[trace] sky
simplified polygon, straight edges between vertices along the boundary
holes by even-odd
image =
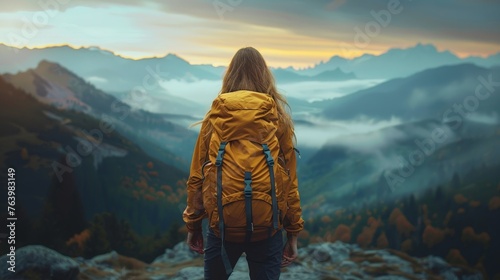
[[[33,48],[57,45],[69,45],[75,47],[97,46],[125,57],[137,59],[146,57],[163,56],[169,53],[175,54],[194,64],[227,65],[238,48],[252,46],[260,50],[270,66],[299,68],[312,66],[335,55],[351,58],[367,53],[380,54],[391,48],[408,48],[418,43],[433,44],[440,50],[449,50],[461,57],[474,55],[483,57],[500,52],[500,1],[492,0],[282,0],[168,0],[161,1],[136,0],[20,0],[0,2],[0,43],[12,46]]]

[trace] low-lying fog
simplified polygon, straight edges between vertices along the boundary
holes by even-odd
[[[397,119],[388,121],[376,122],[371,120],[333,121],[326,121],[313,116],[311,112],[318,112],[322,109],[315,106],[321,104],[312,102],[336,98],[373,86],[384,80],[350,80],[334,82],[304,82],[279,84],[277,89],[291,101],[293,117],[301,121],[296,124],[297,139],[300,146],[318,147],[339,136],[368,132],[400,123]],[[188,82],[175,80],[161,82],[162,91],[154,92],[149,92],[138,102],[127,102],[132,106],[154,112],[161,113],[187,115],[201,119],[209,108],[213,99],[217,96],[221,86],[221,82],[204,80],[197,82]],[[199,129],[199,126],[194,128]]]

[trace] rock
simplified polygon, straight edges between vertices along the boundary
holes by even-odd
[[[246,259],[246,255],[244,253],[240,258],[235,266],[234,271],[243,272],[247,274],[249,273],[248,263]]]
[[[203,280],[204,278],[204,271],[203,267],[188,267],[181,269],[177,275],[173,278],[170,279],[174,280]]]
[[[239,271],[233,271],[233,272],[229,278],[228,280],[250,280],[249,274],[248,270],[247,272]]]
[[[22,279],[27,274],[35,274],[39,279],[68,280],[77,279],[79,272],[79,264],[74,260],[46,247],[39,245],[30,245],[17,249],[15,259],[16,264],[14,273],[8,270],[7,269],[7,255],[0,257],[0,279]]]
[[[382,250],[381,250],[376,253],[384,260],[384,261],[392,266],[396,266],[399,270],[403,272],[411,275],[415,273],[411,265],[408,261],[404,260],[397,256],[389,253],[389,252]]]
[[[339,263],[338,269],[342,271],[345,270],[354,270],[358,268],[358,265],[352,261],[346,260],[343,261]]]
[[[321,279],[315,272],[310,269],[306,267],[304,267],[300,265],[292,265],[281,271],[282,272],[280,278],[281,279],[289,279],[312,280],[316,280]]]
[[[338,241],[334,243],[329,243],[332,251],[331,252],[331,258],[334,263],[339,263],[343,261],[348,259],[350,255],[350,252],[356,249],[356,247],[351,246],[348,244]]]
[[[190,261],[196,258],[201,258],[201,255],[190,250],[185,242],[181,242],[175,245],[173,249],[166,249],[164,254],[156,258],[153,262],[153,264],[159,263],[163,263],[176,264],[185,262]]]
[[[308,246],[308,251],[305,255],[305,259],[309,259],[311,256],[316,261],[321,263],[322,262],[339,263],[344,260],[348,259],[350,254],[351,249],[349,245],[341,242],[336,242],[334,243],[328,243],[312,244]]]
[[[118,260],[118,253],[115,251],[111,251],[111,252],[93,257],[90,261],[96,264],[100,264],[112,262]]]

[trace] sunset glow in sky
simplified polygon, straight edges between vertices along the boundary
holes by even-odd
[[[67,44],[76,47],[97,46],[123,56],[137,59],[174,53],[193,64],[226,65],[236,50],[244,46],[254,46],[262,52],[270,66],[280,66],[307,67],[326,60],[335,55],[352,58],[366,53],[379,54],[391,48],[406,48],[418,43],[433,44],[440,50],[449,50],[461,57],[472,55],[486,56],[500,52],[500,1],[436,0],[373,0],[369,1],[355,0],[186,0],[151,1],[113,0],[23,0],[19,1],[1,1],[0,6],[0,43],[12,46],[28,48]]]

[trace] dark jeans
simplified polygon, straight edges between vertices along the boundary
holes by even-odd
[[[279,231],[268,239],[256,242],[242,243],[237,243],[225,242],[225,247],[232,267],[233,269],[243,252],[245,252],[249,268],[250,276],[251,280],[278,280],[280,275],[281,264],[283,248],[283,237],[281,231]],[[221,257],[221,239],[216,236],[210,229],[207,235],[207,243],[204,256],[204,272],[206,280],[221,280],[228,279]]]

